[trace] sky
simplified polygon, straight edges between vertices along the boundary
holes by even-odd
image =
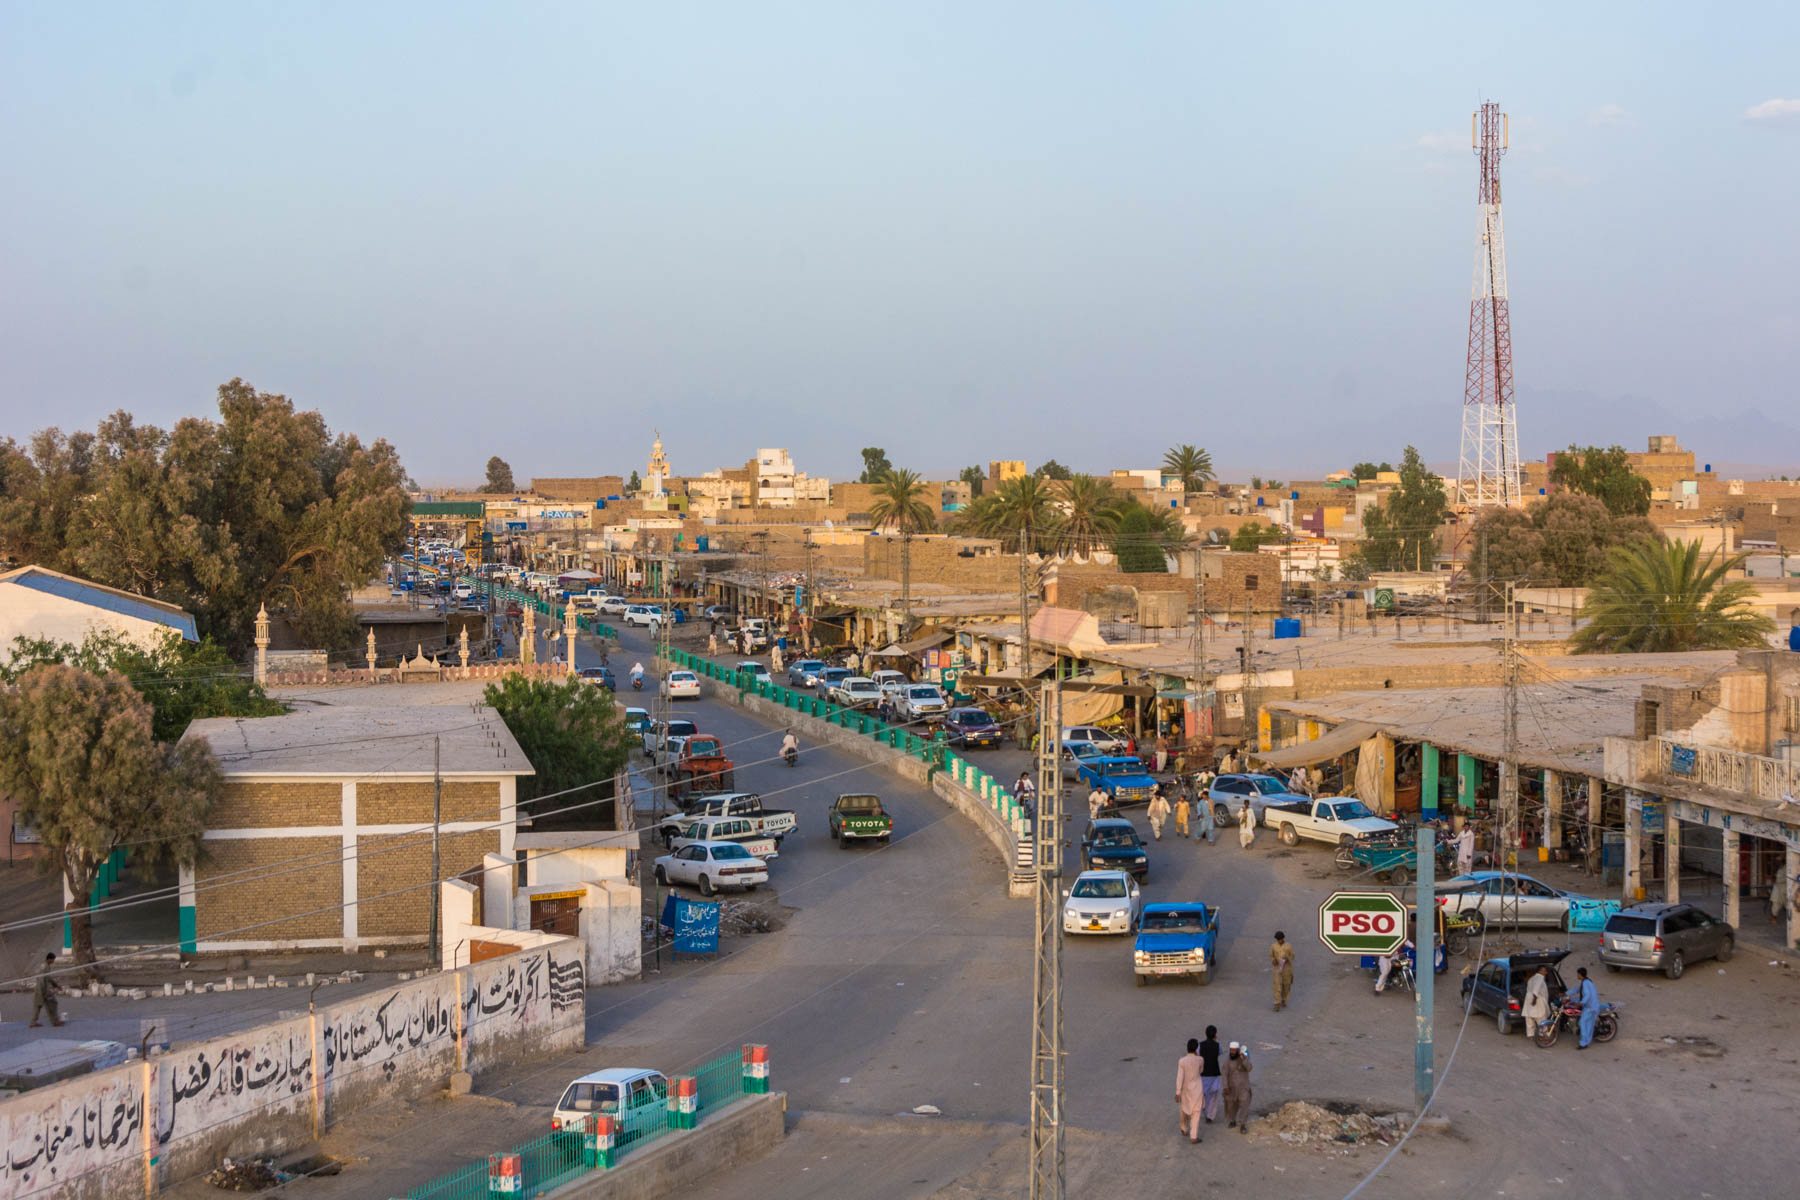
[[[1155,465],[1171,443],[1202,444],[1226,473],[1311,476],[1414,446],[1455,469],[1476,220],[1469,114],[1486,97],[1511,114],[1511,149],[1502,167],[1521,451],[1676,434],[1705,461],[1776,473],[1800,471],[1800,54],[1800,4],[1250,5],[1026,2],[533,4],[10,3],[0,12],[0,435],[87,427],[119,407],[157,425],[215,412],[214,389],[234,375],[323,412],[333,428],[391,440],[422,484],[474,483],[494,453],[526,477],[641,471],[658,428],[677,475],[742,464],[761,446],[786,446],[809,474],[855,475],[864,445],[935,478],[993,458],[1059,461],[1080,471]]]

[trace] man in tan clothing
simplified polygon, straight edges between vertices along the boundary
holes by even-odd
[[[1187,1053],[1178,1061],[1176,1096],[1180,1114],[1179,1131],[1187,1135],[1192,1144],[1202,1141],[1200,1131],[1204,1105],[1204,1095],[1202,1079],[1204,1061],[1198,1053],[1200,1041],[1191,1037],[1187,1043]]]
[[[1251,1064],[1246,1047],[1234,1041],[1229,1044],[1228,1058],[1224,1064],[1224,1108],[1227,1126],[1237,1125],[1241,1133],[1247,1133],[1247,1120],[1250,1113],[1252,1090],[1250,1083]]]
[[[1270,950],[1274,1011],[1281,1011],[1288,1002],[1293,980],[1294,948],[1286,942],[1284,932],[1276,931]]]

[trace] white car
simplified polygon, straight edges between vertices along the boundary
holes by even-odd
[[[1107,755],[1124,755],[1129,753],[1129,741],[1099,727],[1088,725],[1062,728],[1061,739],[1064,744],[1072,742],[1090,742],[1102,747]]]
[[[880,702],[881,696],[880,690],[874,680],[860,676],[847,676],[829,689],[828,697],[833,703],[852,708],[873,706]]]
[[[897,704],[901,718],[911,721],[926,719],[941,719],[948,711],[948,700],[936,685],[926,684],[909,684],[901,691]]]
[[[1110,933],[1128,934],[1134,931],[1142,911],[1143,902],[1139,886],[1127,872],[1114,870],[1083,871],[1066,893],[1062,919],[1064,934]]]
[[[670,699],[686,698],[697,699],[701,697],[701,687],[698,675],[691,670],[677,669],[669,672],[665,682],[666,693]]]
[[[768,881],[768,869],[765,860],[753,856],[745,846],[733,841],[699,841],[686,844],[654,861],[654,873],[657,881],[665,886],[684,884],[695,886],[703,896],[710,896],[719,888],[741,887],[749,891]]]
[[[629,626],[640,626],[653,629],[665,619],[660,607],[651,605],[631,605],[626,608],[624,615],[624,623]]]
[[[679,753],[679,742],[698,732],[694,722],[686,719],[672,719],[667,721],[655,723],[641,732],[640,741],[645,754],[655,761],[660,748],[664,753]],[[672,750],[669,743],[674,743]]]
[[[871,676],[883,695],[893,701],[898,701],[900,689],[904,688],[909,682],[904,674],[898,670],[885,669],[872,672]]]
[[[770,668],[767,664],[754,660],[743,660],[734,664],[733,670],[740,672],[747,672],[756,679],[767,680],[771,678]]]
[[[458,600],[468,599],[474,597],[474,589],[470,584],[459,582],[454,587],[452,593],[453,597]]]
[[[612,1068],[585,1074],[571,1083],[560,1098],[553,1113],[552,1131],[584,1131],[587,1118],[593,1114],[609,1114],[624,1117],[642,1113],[646,1115],[667,1104],[668,1080],[658,1071],[633,1068]],[[638,1128],[641,1123],[621,1119],[621,1131]]]
[[[606,596],[598,601],[598,611],[603,615],[620,616],[625,614],[630,606],[626,600],[621,597],[613,596]]]

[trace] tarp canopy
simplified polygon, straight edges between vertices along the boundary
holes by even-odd
[[[572,570],[562,572],[556,577],[560,580],[592,580],[601,578],[600,574],[584,569],[577,568]]]
[[[1378,726],[1361,722],[1348,722],[1333,729],[1316,739],[1269,752],[1251,751],[1251,757],[1268,766],[1282,769],[1303,766],[1309,766],[1336,758],[1355,750],[1370,736],[1382,732]]]
[[[910,641],[900,644],[899,649],[905,654],[916,655],[925,650],[932,649],[952,640],[954,635],[948,631],[939,629],[923,631]]]
[[[871,657],[900,658],[909,657],[908,652],[895,645],[891,645],[885,648],[871,652]]]

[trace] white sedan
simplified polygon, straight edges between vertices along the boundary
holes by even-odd
[[[1128,934],[1134,931],[1142,912],[1143,903],[1140,888],[1127,872],[1112,870],[1083,871],[1065,896],[1063,915],[1064,934],[1108,933]]]
[[[671,699],[684,698],[697,699],[701,697],[701,687],[698,675],[691,670],[673,670],[668,674],[665,684],[666,695]]]
[[[655,879],[665,886],[681,883],[695,886],[703,896],[709,896],[719,888],[740,887],[749,890],[769,881],[766,861],[755,857],[740,843],[728,841],[705,841],[688,844],[654,861]]]
[[[660,607],[651,605],[631,605],[625,611],[623,620],[627,626],[640,626],[653,629],[663,621],[664,617]]]

